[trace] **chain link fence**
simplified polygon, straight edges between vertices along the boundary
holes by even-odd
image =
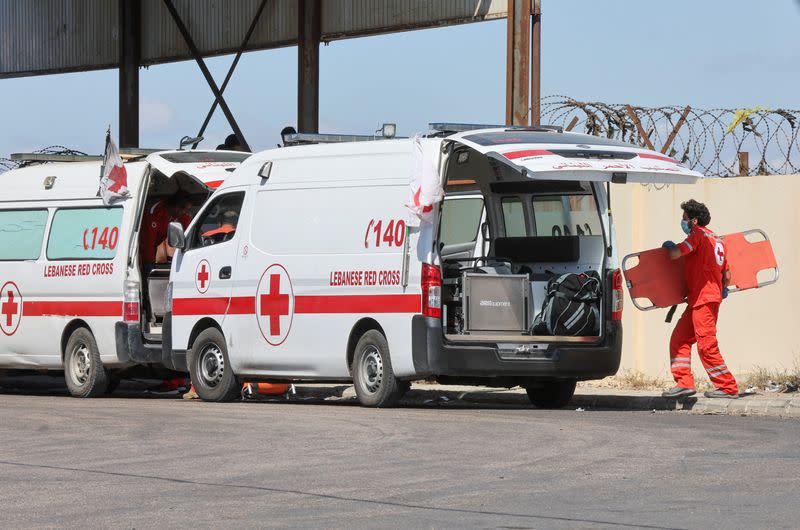
[[[677,106],[645,107],[597,102],[581,102],[566,96],[555,95],[543,98],[541,123],[561,126],[572,131],[613,138],[640,146],[653,148],[681,161],[687,166],[708,176],[726,177],[744,175],[789,174],[800,173],[800,143],[797,138],[800,125],[800,110],[754,108],[748,109],[704,109]]]

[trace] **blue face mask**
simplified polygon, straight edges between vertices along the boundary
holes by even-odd
[[[685,220],[681,220],[681,227],[685,234],[690,234],[691,230],[691,228],[689,224],[689,221]]]

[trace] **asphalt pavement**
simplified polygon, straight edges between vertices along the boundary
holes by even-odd
[[[800,424],[797,419],[691,415],[684,412],[537,410],[523,404],[493,403],[406,402],[400,409],[368,410],[349,401],[299,395],[297,401],[249,402],[214,404],[150,396],[129,388],[122,398],[73,399],[43,387],[0,394],[0,526],[12,528],[67,527],[156,528],[171,527],[434,527],[575,528],[598,527],[676,528],[731,527],[739,528],[798,527],[798,468]]]

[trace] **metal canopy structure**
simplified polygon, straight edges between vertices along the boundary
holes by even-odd
[[[192,58],[196,61],[215,96],[214,108],[219,106],[244,147],[248,145],[222,96],[242,52],[298,45],[298,131],[317,133],[319,97],[319,44],[334,40],[505,18],[509,15],[508,103],[507,123],[528,123],[528,79],[531,38],[538,35],[539,0],[63,0],[0,0],[0,79],[111,68],[120,68],[120,146],[138,147],[139,67]],[[218,87],[205,66],[203,57],[237,53],[226,80]],[[538,115],[538,71],[536,67],[538,48],[535,43],[531,92],[537,95],[532,115]]]

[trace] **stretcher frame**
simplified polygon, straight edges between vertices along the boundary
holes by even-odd
[[[776,283],[779,278],[779,268],[776,261],[775,267],[770,267],[758,270],[756,274],[762,270],[773,271],[775,275],[770,279],[762,282],[758,282],[756,286],[744,289],[737,287],[728,287],[728,293],[742,292],[741,291],[761,288]],[[625,282],[632,304],[638,309],[642,311],[648,311],[663,308],[663,307],[651,304],[650,306],[644,307],[637,302],[637,298],[633,297],[630,292],[633,284],[625,276]],[[623,259],[621,265],[623,272],[630,270],[626,265],[632,258],[638,258],[643,253],[651,250],[627,254]],[[752,229],[746,231],[735,233],[742,235],[745,239],[748,235],[756,233],[763,237],[763,241],[770,241],[766,233],[760,229]],[[723,240],[727,237],[735,234],[729,234],[725,236],[720,236]],[[686,297],[684,299],[681,303],[686,303]],[[752,243],[759,243],[760,241]]]

